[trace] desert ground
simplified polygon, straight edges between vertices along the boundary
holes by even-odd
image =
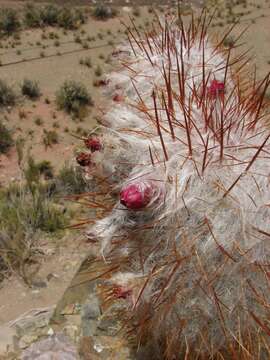
[[[104,79],[109,79],[109,74],[119,66],[111,54],[127,40],[123,23],[128,23],[130,15],[140,29],[147,29],[155,17],[153,9],[160,15],[167,11],[177,12],[176,4],[172,2],[132,1],[107,1],[118,10],[117,16],[104,20],[99,20],[91,15],[91,9],[96,5],[96,1],[79,0],[75,1],[53,1],[60,6],[66,5],[72,8],[76,5],[86,16],[85,23],[71,30],[53,26],[21,29],[10,36],[3,36],[0,40],[0,78],[16,92],[17,98],[15,105],[0,108],[1,121],[12,133],[14,143],[5,154],[0,154],[0,190],[4,191],[9,187],[24,180],[23,170],[30,156],[37,162],[48,161],[52,167],[55,177],[66,164],[71,165],[75,163],[74,158],[76,149],[82,145],[79,138],[84,137],[102,122],[102,116],[106,109],[114,104],[113,99],[104,99],[102,86],[96,86],[95,82]],[[7,323],[34,308],[43,308],[55,305],[70,282],[90,246],[84,236],[84,230],[65,229],[55,235],[42,233],[35,247],[39,250],[34,264],[29,265],[30,283],[26,283],[16,268],[7,269],[0,285],[0,355],[8,340],[1,341],[1,329],[5,333]],[[241,39],[242,46],[236,51],[243,52],[250,48],[250,66],[256,63],[258,78],[262,78],[270,71],[270,0],[239,1],[209,0],[205,2],[210,12],[216,8],[211,29],[212,36],[221,36],[227,28],[238,22],[232,33],[230,40],[232,42],[247,28]],[[84,85],[91,97],[93,105],[89,106],[77,116],[60,109],[56,102],[56,93],[66,80],[74,80]],[[87,211],[79,205],[64,200],[66,194],[61,194],[58,206],[68,208],[69,222],[73,224],[87,216]],[[25,78],[37,82],[41,93],[38,99],[32,100],[22,95],[20,88]],[[191,11],[200,12],[202,1],[191,1],[182,4],[183,16],[189,16]],[[21,14],[26,1],[0,0],[0,8],[11,7]],[[55,134],[56,140],[48,144],[44,140],[49,131]],[[35,2],[35,7],[40,7],[49,2]],[[22,156],[16,144],[22,144]]]

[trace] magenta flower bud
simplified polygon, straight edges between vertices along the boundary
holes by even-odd
[[[129,184],[121,190],[120,196],[120,200],[121,204],[132,210],[138,210],[143,208],[147,206],[153,198],[156,192],[156,189],[152,182],[148,182],[139,181],[136,183]]]
[[[208,95],[211,97],[215,98],[220,95],[224,94],[225,90],[225,86],[223,82],[220,82],[215,79],[211,81],[211,83],[207,90],[208,90]]]
[[[99,139],[97,138],[88,138],[84,140],[85,144],[86,147],[91,150],[92,153],[96,151],[100,151],[102,149],[102,145]]]

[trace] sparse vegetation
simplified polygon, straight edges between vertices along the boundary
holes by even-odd
[[[61,27],[65,29],[75,29],[86,21],[83,12],[77,9],[73,10],[65,7],[59,7],[55,5],[51,4],[46,5],[42,7],[37,7],[32,3],[25,5],[24,14],[24,23],[28,28],[47,26],[57,26]]]
[[[18,13],[14,10],[9,8],[5,8],[0,10],[0,34],[5,35],[9,35],[13,33],[19,29],[20,25],[20,23],[17,14]]]
[[[80,108],[84,107],[88,105],[93,105],[92,99],[87,90],[85,86],[81,83],[72,80],[70,81],[65,81],[56,95],[56,102],[59,108],[69,113],[78,114]]]
[[[24,23],[26,27],[32,28],[39,27],[41,24],[40,13],[38,9],[31,3],[29,3],[25,5],[24,10]]]
[[[13,140],[11,132],[1,121],[0,124],[0,154],[3,153],[7,153],[10,148],[13,144]]]
[[[59,8],[56,6],[52,4],[51,4],[44,6],[40,11],[40,19],[43,25],[45,25],[54,26],[58,24]]]
[[[22,82],[21,89],[22,95],[23,95],[33,100],[38,99],[41,95],[41,93],[38,82],[28,79],[24,79],[23,84]]]
[[[31,280],[27,273],[26,267],[30,261],[35,259],[39,239],[41,233],[52,234],[58,232],[64,228],[68,221],[68,215],[52,196],[50,186],[42,184],[40,180],[41,175],[51,170],[50,164],[46,161],[36,164],[32,158],[29,158],[27,166],[24,172],[26,184],[12,185],[5,190],[0,190],[0,241],[1,253],[0,251],[1,272],[10,270],[17,271],[24,280],[30,284]]]

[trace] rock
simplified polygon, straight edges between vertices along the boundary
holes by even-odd
[[[33,281],[32,284],[33,287],[38,288],[45,288],[47,287],[47,283],[45,281],[41,280],[36,280],[38,281]]]
[[[42,340],[33,344],[26,350],[22,353],[21,360],[52,360],[56,359],[67,360],[78,360],[79,356],[74,345],[70,343],[64,335],[60,333],[50,337]]]
[[[63,328],[63,333],[72,340],[72,341],[77,342],[79,337],[80,331],[78,327],[74,325],[68,325]]]
[[[18,343],[19,348],[21,349],[25,349],[31,345],[31,344],[37,340],[38,340],[38,335],[36,335],[32,334],[34,335],[25,335],[21,337]]]

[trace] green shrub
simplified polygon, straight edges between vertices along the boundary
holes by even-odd
[[[5,125],[0,122],[0,153],[7,153],[10,148],[13,144],[12,134],[11,133],[5,126]]]
[[[58,18],[60,11],[59,7],[56,6],[52,4],[50,4],[43,7],[40,12],[40,19],[42,23],[42,24],[52,26],[57,25],[58,21]]]
[[[46,191],[42,191],[39,184],[30,190],[26,187],[13,185],[0,194],[0,247],[1,249],[0,256],[2,263],[6,265],[6,268],[11,268],[20,272],[29,260],[34,256],[35,252],[36,242],[40,236],[40,232],[54,233],[64,228],[67,223],[67,217],[59,207],[51,201]],[[25,277],[24,271],[21,275]]]
[[[44,176],[45,179],[49,179],[53,178],[53,168],[50,162],[46,160],[36,163],[32,157],[30,155],[27,162],[27,166],[24,170],[24,176],[29,187],[34,183],[39,183],[41,175]]]
[[[31,3],[28,3],[24,8],[24,15],[23,13],[24,18],[24,22],[25,26],[31,28],[40,27],[41,23],[40,12],[37,8],[36,6]]]
[[[56,102],[59,108],[69,113],[73,113],[77,114],[81,108],[87,105],[92,105],[93,103],[91,97],[88,92],[85,86],[81,83],[75,81],[69,80],[71,81],[65,81],[56,95]]]
[[[7,9],[2,9],[0,12],[0,31],[2,34],[9,35],[18,30],[20,26],[20,24],[17,13],[16,11],[12,9],[6,8]]]
[[[56,131],[52,130],[49,131],[45,130],[44,131],[43,138],[43,142],[46,148],[49,147],[50,147],[55,144],[59,143],[59,137]]]
[[[38,99],[41,95],[41,93],[38,82],[32,80],[26,79],[25,78],[21,86],[21,88],[22,95],[23,95],[33,100]]]
[[[86,20],[86,17],[84,13],[81,9],[75,9],[74,14],[74,20],[76,24],[77,22],[77,25],[85,24]]]
[[[57,22],[60,27],[64,27],[63,28],[68,30],[69,29],[71,30],[76,28],[76,23],[75,19],[71,10],[67,8],[64,8],[59,12]]]
[[[6,82],[0,79],[0,107],[3,106],[11,106],[15,104],[16,95],[15,94],[13,90],[10,86],[6,84]]]
[[[56,178],[55,177],[56,190],[55,188],[56,193],[63,195],[85,193],[83,192],[89,191],[89,187],[83,176],[83,172],[82,172],[81,168],[75,168],[66,164],[60,171]]]
[[[109,6],[107,6],[103,4],[96,5],[92,12],[92,15],[97,19],[101,20],[105,20],[116,16],[117,15],[117,11]]]

